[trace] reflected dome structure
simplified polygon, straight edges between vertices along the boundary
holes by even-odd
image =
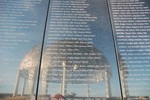
[[[40,47],[38,46],[36,47],[27,53],[23,59],[20,64],[20,68],[21,76],[25,78],[32,79],[33,79],[34,75],[36,69],[39,65],[40,49]]]
[[[82,84],[94,82],[101,81],[105,79],[104,74],[104,70],[109,70],[110,68],[108,63],[106,59],[102,53],[95,47],[89,43],[81,41],[67,40],[63,40],[61,41],[56,42],[58,43],[53,43],[44,50],[43,57],[43,62],[41,70],[43,74],[46,68],[47,70],[48,68],[47,77],[48,75],[47,80],[48,82],[61,83],[62,81],[63,66],[67,67],[66,68],[66,80],[69,85],[69,83]],[[109,73],[109,78],[111,75],[109,71]]]
[[[43,64],[39,65],[40,55],[40,47],[36,47],[27,53],[20,65],[20,76],[30,80],[32,84],[32,92],[34,89],[35,81],[37,77],[38,68],[40,65],[41,69],[40,78],[41,83],[42,81],[43,89],[45,89],[45,94],[48,92],[47,87],[46,87],[48,83],[58,83],[62,84],[62,94],[65,95],[66,87],[67,84],[87,84],[99,82],[103,81],[107,81],[106,87],[110,90],[110,85],[109,80],[111,77],[111,73],[109,64],[106,58],[92,43],[83,41],[75,40],[61,40],[46,46],[43,51],[42,58],[42,63]],[[108,93],[109,97],[110,93]]]

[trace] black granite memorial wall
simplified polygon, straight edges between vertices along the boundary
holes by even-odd
[[[49,98],[53,99],[57,99],[58,95],[62,99],[68,98],[83,99],[95,99],[104,100],[109,99],[122,100],[149,100],[150,94],[150,26],[150,0],[0,0],[0,99],[4,100],[7,99],[14,99],[19,100],[30,99],[32,100],[37,99],[44,100]]]

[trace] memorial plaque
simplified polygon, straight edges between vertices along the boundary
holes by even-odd
[[[34,82],[31,81],[31,73],[29,77],[26,73],[27,73],[35,70],[34,66],[34,63],[37,62],[37,64],[35,65],[38,69],[39,59],[40,55],[36,56],[35,57],[36,51],[33,55],[32,53],[35,52],[31,50],[37,46],[39,46],[39,48],[41,48],[42,38],[44,32],[44,28],[46,17],[46,13],[48,4],[48,0],[0,0],[0,99],[2,99],[11,98],[16,100],[20,99],[24,100],[25,98],[28,99],[28,97],[21,97],[17,99],[17,96],[22,96],[26,94],[26,95],[33,94],[35,93],[36,85],[36,77],[34,81]],[[31,86],[32,84],[33,83],[34,86]],[[31,87],[34,87],[34,89],[32,88]]]
[[[110,0],[109,4],[110,8],[112,21],[114,30],[114,35],[116,44],[116,48],[118,53],[119,66],[120,70],[121,81],[123,93],[123,97],[125,98],[134,99],[144,98],[144,95],[146,100],[150,100],[148,98],[150,95],[150,73],[150,56],[149,58],[150,50],[150,1],[148,0]]]
[[[58,93],[65,97],[70,97],[74,96],[81,97],[99,97],[102,99],[108,98],[112,99],[113,96],[117,100],[121,97],[121,95],[118,75],[118,71],[116,63],[115,51],[114,47],[112,34],[110,21],[109,16],[108,6],[106,0],[51,0],[50,3],[49,12],[46,30],[42,61],[40,78],[39,95],[51,94],[52,97]]]

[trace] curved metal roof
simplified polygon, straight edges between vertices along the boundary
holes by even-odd
[[[57,43],[53,43],[48,46],[45,49],[44,47],[44,51],[42,59],[41,72],[41,76],[42,80],[46,80],[48,82],[61,83],[62,81],[63,66],[64,67],[66,67],[66,79],[67,83],[82,84],[89,82],[89,83],[94,82],[99,82],[105,80],[105,71],[107,71],[109,72],[109,76],[111,76],[110,68],[106,58],[104,56],[97,48],[90,43],[89,42],[73,40],[60,40],[62,41],[57,41]],[[38,65],[39,59],[39,55],[40,51],[39,47],[36,47],[27,54],[21,64],[20,69],[21,71],[22,69],[22,73],[26,70],[29,75],[25,74],[24,75],[25,77],[32,78],[34,73],[34,71]]]

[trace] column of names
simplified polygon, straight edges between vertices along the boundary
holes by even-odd
[[[116,45],[121,58],[119,58],[120,60],[120,67],[124,69],[124,76],[126,77],[125,82],[126,82],[126,86],[128,86],[128,92],[127,94],[131,96],[149,96],[150,94],[149,81],[150,83],[150,73],[149,75],[150,69],[150,22],[150,18],[149,13],[150,15],[150,10],[149,5],[146,5],[146,1],[142,0],[110,0],[110,4],[112,17],[114,31],[114,35],[116,40]]]

